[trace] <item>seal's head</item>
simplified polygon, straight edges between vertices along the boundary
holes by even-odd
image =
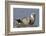
[[[33,18],[35,18],[36,14],[34,13],[32,13],[31,16]]]

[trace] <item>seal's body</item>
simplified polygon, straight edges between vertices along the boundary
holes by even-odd
[[[22,19],[17,19],[16,22],[17,20],[16,24],[23,25],[30,25],[28,24],[33,25],[34,23],[36,14],[34,13],[33,12],[30,16],[21,18]]]

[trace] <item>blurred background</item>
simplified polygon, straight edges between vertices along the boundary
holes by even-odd
[[[0,36],[5,36],[5,0],[0,0]],[[45,3],[45,16],[46,14],[46,0],[14,0],[17,1],[23,1],[34,2],[41,3]],[[44,33],[40,34],[32,34],[20,35],[10,35],[13,36],[46,36],[46,27],[45,29],[45,33],[43,34]],[[45,23],[45,28],[46,26],[46,22]],[[46,18],[46,16],[44,17]],[[46,19],[44,20],[46,21]]]

